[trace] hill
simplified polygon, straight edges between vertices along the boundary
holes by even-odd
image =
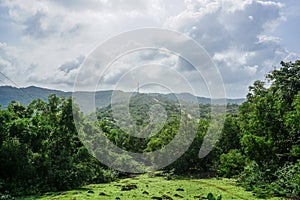
[[[0,103],[2,107],[6,107],[11,101],[16,100],[23,104],[27,105],[34,99],[38,98],[43,100],[47,100],[48,96],[51,94],[55,94],[58,96],[63,96],[68,97],[72,96],[72,92],[67,92],[59,90],[55,90],[37,87],[33,86],[22,88],[18,88],[10,86],[0,86]],[[211,98],[201,97],[195,96],[189,93],[182,93],[176,94],[170,93],[168,94],[152,93],[147,94],[153,97],[165,98],[176,101],[183,101],[187,103],[200,104],[211,104]],[[95,102],[97,107],[104,107],[110,105],[113,92],[117,92],[119,97],[124,97],[119,99],[121,101],[132,93],[128,92],[108,90],[106,91],[97,91],[95,94]],[[232,104],[241,104],[246,99],[242,98],[237,99],[226,99],[226,102]],[[80,92],[80,94],[85,96],[94,95],[94,92]]]

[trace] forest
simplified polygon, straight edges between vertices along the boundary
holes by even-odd
[[[146,94],[137,94],[131,98],[129,106],[130,113],[138,127],[146,127],[149,123],[150,118],[147,114],[151,106],[159,101],[166,111],[167,120],[156,133],[146,138],[134,137],[128,132],[135,132],[139,133],[139,129],[120,129],[117,124],[112,112],[111,106],[97,109],[96,113],[85,115],[80,111],[79,106],[73,105],[72,98],[59,97],[54,94],[49,96],[47,101],[36,99],[27,105],[23,105],[17,101],[12,101],[6,108],[0,107],[0,199],[12,199],[30,195],[40,195],[50,192],[71,190],[90,184],[101,184],[132,177],[132,174],[115,170],[98,161],[87,149],[80,138],[89,138],[90,146],[100,145],[105,146],[105,141],[99,140],[99,133],[103,133],[111,141],[120,148],[133,152],[150,152],[163,148],[175,137],[181,120],[183,128],[187,133],[191,127],[197,127],[197,133],[190,147],[181,157],[171,164],[160,170],[165,178],[188,177],[197,176],[203,178],[227,178],[236,180],[238,185],[253,193],[259,198],[281,197],[287,199],[300,199],[300,61],[293,62],[280,62],[281,66],[267,74],[265,80],[257,80],[249,88],[249,92],[244,103],[240,105],[234,104],[228,104],[225,120],[221,135],[213,149],[205,158],[198,157],[199,150],[211,121],[210,110],[211,105],[207,104],[194,105],[186,103],[183,107],[191,105],[196,113],[189,113],[192,117],[181,111],[180,102],[165,98],[153,97]],[[138,163],[133,163],[129,157],[118,156],[114,163],[119,164],[126,163],[136,167]],[[80,122],[79,130],[75,125],[74,115]],[[94,114],[97,120],[91,123],[88,119]],[[93,130],[93,134],[86,134],[87,130]],[[154,163],[158,158],[152,158]],[[198,119],[192,116],[200,116]]]

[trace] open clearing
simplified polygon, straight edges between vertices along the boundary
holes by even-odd
[[[132,178],[123,179],[106,184],[94,184],[88,185],[76,190],[52,193],[47,193],[42,196],[36,197],[37,196],[31,197],[19,198],[25,200],[35,199],[46,200],[52,199],[73,200],[100,199],[118,199],[123,200],[146,199],[165,199],[169,200],[176,199],[183,199],[187,200],[194,199],[205,199],[210,192],[216,196],[218,195],[222,195],[222,200],[233,199],[245,200],[260,199],[253,195],[253,193],[245,191],[245,189],[236,185],[235,180],[231,179],[184,179],[168,180],[164,177],[159,176],[151,177],[147,175],[142,175]],[[272,200],[277,200],[281,198],[269,198]]]

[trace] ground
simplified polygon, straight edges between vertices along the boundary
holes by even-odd
[[[121,199],[119,200],[152,199],[164,199],[171,200],[182,199],[186,200],[197,199],[205,199],[210,192],[215,196],[222,195],[222,200],[234,199],[243,200],[250,200],[259,199],[252,193],[244,190],[244,188],[237,186],[235,179],[217,179],[215,178],[211,179],[179,178],[172,180],[168,180],[164,177],[144,174],[133,178],[124,179],[106,184],[94,184],[88,185],[76,190],[52,193],[47,193],[41,196],[19,198],[25,200],[37,199],[44,200],[56,199],[63,200],[80,200],[93,199],[114,200]],[[279,200],[279,198],[272,198],[269,200]]]

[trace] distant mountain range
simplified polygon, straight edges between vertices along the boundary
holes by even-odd
[[[61,97],[61,96],[68,97],[72,96],[72,92],[63,92],[65,91],[47,89],[33,86],[22,88],[18,88],[10,86],[0,86],[0,103],[4,109],[11,101],[16,100],[23,104],[27,105],[34,99],[38,98],[46,101],[50,94],[55,94]],[[149,93],[147,94],[153,97],[165,98],[176,101],[183,101],[187,103],[211,104],[211,99],[204,97],[198,97],[193,95],[189,93],[183,93],[175,94],[171,93],[167,94],[153,93]],[[117,92],[118,97],[125,97],[119,99],[123,99],[132,93],[128,92],[108,90],[106,91],[98,91],[94,94],[93,92],[80,92],[80,95],[84,95],[88,96],[91,95],[95,95],[95,103],[97,107],[104,107],[110,105],[113,92]],[[226,103],[235,104],[242,104],[245,100],[244,98],[232,99],[226,99]],[[220,100],[219,102],[224,102],[224,100]],[[218,104],[218,99],[217,101],[213,101]]]

